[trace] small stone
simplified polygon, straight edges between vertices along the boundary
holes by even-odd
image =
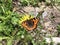
[[[24,38],[24,35],[21,35],[21,38]]]
[[[45,28],[49,28],[48,27],[51,23],[51,21],[46,22],[44,24]]]
[[[45,30],[40,31],[45,33],[47,31]]]
[[[47,28],[47,30],[51,30],[50,31],[54,29],[52,27],[48,27],[50,28]]]

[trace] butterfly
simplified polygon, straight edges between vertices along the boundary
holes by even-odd
[[[22,24],[22,26],[28,30],[28,31],[33,30],[37,27],[37,24],[39,20],[38,18],[31,18],[33,19],[23,21]]]

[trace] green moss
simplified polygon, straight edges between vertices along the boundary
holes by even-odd
[[[56,44],[59,45],[60,45],[60,43]]]

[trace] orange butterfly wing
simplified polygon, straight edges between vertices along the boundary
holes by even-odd
[[[34,18],[33,19],[29,19],[34,22],[33,26],[31,27],[30,27],[26,24],[29,22],[25,21],[21,24],[23,25],[22,26],[25,28],[29,31],[35,29],[37,26],[37,24],[39,20],[40,19]]]

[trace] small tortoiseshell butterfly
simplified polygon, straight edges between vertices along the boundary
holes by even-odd
[[[33,30],[37,27],[37,24],[39,20],[38,18],[31,18],[33,19],[23,21],[22,24],[22,26],[28,30],[28,31]]]

